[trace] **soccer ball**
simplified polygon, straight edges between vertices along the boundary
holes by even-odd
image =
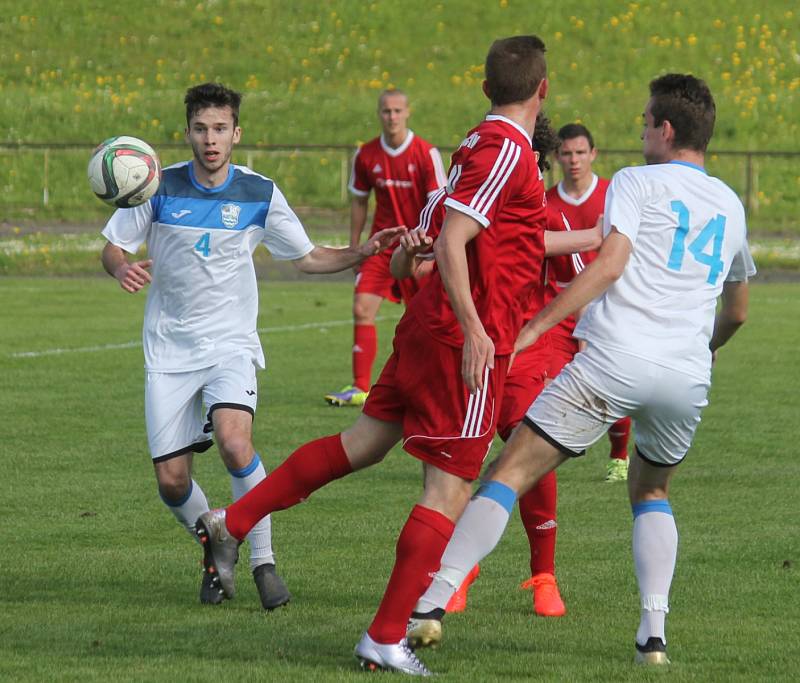
[[[105,140],[94,151],[88,165],[88,178],[92,191],[102,200],[108,204],[118,208],[129,208],[142,204],[151,198],[158,188],[161,178],[161,168],[157,154],[148,144],[138,138],[127,136],[117,136]]]

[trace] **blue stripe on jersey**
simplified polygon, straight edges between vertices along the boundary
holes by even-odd
[[[653,512],[659,512],[673,516],[670,502],[664,498],[659,500],[650,500],[642,502],[632,506],[633,515],[634,519],[643,514]]]
[[[686,166],[693,169],[698,170],[703,173],[707,175],[707,171],[703,167],[693,163],[684,161],[675,160],[671,160],[669,163],[673,164]]]
[[[166,226],[187,227],[207,229],[242,230],[251,225],[265,226],[274,188],[272,181],[259,175],[247,173],[233,166],[228,179],[222,186],[214,188],[203,188],[193,179],[191,162],[180,166],[164,169],[158,192],[152,201],[154,220]]]

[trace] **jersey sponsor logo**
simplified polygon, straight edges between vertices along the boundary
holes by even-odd
[[[414,185],[412,181],[406,180],[390,179],[377,178],[375,182],[376,186],[381,188],[386,187],[413,188]]]
[[[171,213],[171,216],[176,219],[179,219],[192,213],[192,211],[187,209],[183,209],[179,211]]]
[[[382,172],[382,168],[380,164],[376,163],[372,170],[372,173],[377,174]]]
[[[231,229],[236,227],[238,223],[241,210],[241,206],[234,204],[225,204],[221,206],[221,213],[222,221],[225,227]]]

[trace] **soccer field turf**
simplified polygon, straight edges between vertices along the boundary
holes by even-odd
[[[420,490],[420,465],[397,448],[382,465],[333,484],[293,510],[277,513],[273,522],[278,565],[294,596],[288,607],[267,615],[261,609],[244,559],[239,565],[237,598],[219,607],[199,606],[200,552],[158,499],[144,435],[142,351],[139,342],[144,297],[127,295],[110,279],[0,278],[0,366],[3,404],[0,629],[0,680],[58,681],[347,680],[361,676],[351,651],[377,606],[393,561],[395,538]],[[800,674],[800,535],[798,529],[797,391],[800,284],[753,284],[749,323],[719,355],[711,398],[694,446],[675,479],[671,500],[681,536],[668,624],[671,680],[796,680]],[[486,560],[465,613],[447,618],[442,650],[420,655],[429,667],[453,680],[651,680],[665,672],[637,669],[631,664],[639,608],[630,552],[631,517],[623,484],[604,484],[606,444],[603,440],[586,459],[561,467],[557,570],[569,614],[560,619],[533,618],[529,594],[517,588],[528,575],[527,543],[516,515],[497,551]],[[263,284],[260,327],[267,358],[255,428],[255,444],[270,469],[304,441],[345,428],[357,413],[324,405],[322,395],[349,381],[350,285],[327,282]],[[214,449],[196,458],[195,474],[214,505],[229,501],[229,479]],[[387,356],[399,308],[386,305],[379,328],[380,358]]]

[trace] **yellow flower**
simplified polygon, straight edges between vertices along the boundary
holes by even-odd
[[[695,34],[690,34],[687,38],[687,43],[688,45],[693,46],[697,44],[697,38]]]
[[[222,25],[224,22],[223,18],[218,15],[214,17],[213,22],[216,25]]]
[[[615,27],[619,24],[619,20],[616,16],[612,16],[610,20],[610,25],[614,27]]]

